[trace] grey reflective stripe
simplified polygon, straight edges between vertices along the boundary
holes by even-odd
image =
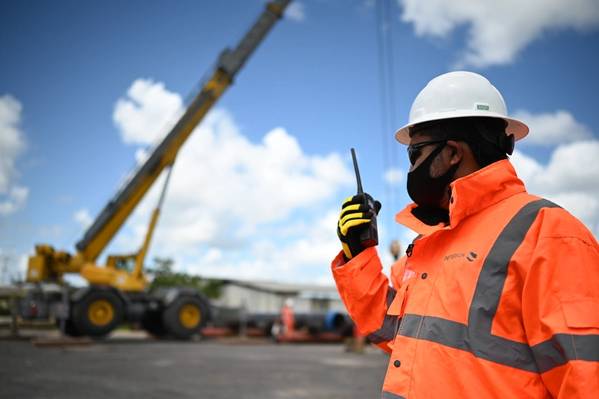
[[[509,263],[513,255],[524,240],[527,233],[542,208],[558,206],[544,199],[526,204],[510,221],[498,237],[485,260],[481,270],[469,312],[468,325],[432,316],[405,315],[400,326],[399,335],[431,341],[443,345],[470,352],[478,357],[519,369],[536,372],[550,369],[567,357],[567,352],[556,350],[552,343],[540,344],[535,352],[526,344],[491,335],[492,322],[496,312],[507,275]],[[569,339],[573,342],[580,341],[579,335]],[[538,353],[544,356],[538,365]],[[589,349],[589,358],[596,354]],[[579,346],[572,344],[573,350],[577,350]],[[560,336],[555,336],[551,343]]]
[[[530,347],[525,344],[495,336],[487,332],[486,336],[480,333],[472,336],[472,329],[464,324],[442,318],[408,314],[403,317],[399,333],[400,335],[429,341],[450,347],[470,352],[480,358],[527,371],[538,371],[537,367],[532,356]]]
[[[483,264],[477,283],[469,312],[468,323],[468,330],[474,354],[479,357],[517,368],[532,371],[539,371],[532,352],[528,345],[492,335],[491,331],[493,319],[496,313],[506,279],[511,258],[524,240],[527,233],[542,208],[558,207],[559,206],[545,199],[541,199],[527,204],[516,213],[500,234],[492,247]]]
[[[551,339],[531,347],[541,373],[562,365],[571,360],[599,361],[599,335],[583,335],[557,334]]]
[[[529,229],[541,208],[548,207],[558,207],[558,205],[543,199],[526,204],[510,221],[498,237],[485,260],[481,270],[469,312],[468,325],[476,326],[476,331],[490,332],[493,319],[497,310],[507,275],[509,263],[513,255],[523,241]]]
[[[395,298],[396,294],[396,290],[393,287],[389,286],[388,289],[386,301],[387,309],[388,309]]]
[[[398,317],[395,315],[385,315],[382,326],[377,330],[367,335],[367,337],[372,343],[376,344],[392,340],[395,337],[397,329]],[[392,287],[388,287],[387,297],[386,301],[388,309],[394,299],[396,294],[396,290]]]
[[[383,390],[381,398],[384,399],[405,399],[404,397],[390,392],[384,391]]]
[[[398,320],[398,316],[392,315],[385,315],[382,327],[374,332],[367,335],[368,340],[374,344],[378,344],[384,342],[391,341],[395,337],[397,329]]]
[[[504,354],[496,353],[492,350],[481,351],[476,340],[472,341],[469,337],[468,327],[464,324],[436,317],[407,314],[402,318],[399,335],[426,340],[450,347],[470,352],[481,358],[524,370],[531,371],[545,372],[562,365],[571,360],[599,361],[599,335],[583,335],[557,334],[550,339],[530,348],[525,344],[495,336],[489,335],[488,342],[495,348],[500,347],[508,348]],[[535,357],[532,361],[525,356],[530,350]]]
[[[399,335],[427,340],[458,349],[471,351],[468,335],[468,330],[466,325],[445,319],[431,316],[426,316],[407,314],[402,318]]]

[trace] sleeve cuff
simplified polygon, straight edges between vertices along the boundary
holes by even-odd
[[[335,276],[342,276],[346,274],[351,274],[354,268],[360,268],[369,263],[373,257],[377,256],[376,247],[369,247],[348,261],[346,263],[343,251],[340,251],[334,259],[331,264],[332,271]]]

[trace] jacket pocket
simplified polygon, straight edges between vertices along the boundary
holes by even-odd
[[[578,299],[561,300],[562,309],[567,326],[573,328],[599,328],[599,298],[576,298]]]
[[[404,315],[405,304],[407,297],[407,295],[409,284],[407,280],[397,291],[395,296],[389,307],[388,306],[387,314],[397,316],[400,318]]]

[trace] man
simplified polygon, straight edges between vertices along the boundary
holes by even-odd
[[[384,275],[376,249],[361,242],[360,236],[376,219],[380,205],[367,194],[355,196],[344,202],[337,229],[343,248],[331,266],[341,297],[357,326],[371,341],[391,354],[381,397],[388,399],[454,398],[599,398],[599,245],[593,236],[577,219],[555,204],[527,193],[508,159],[515,142],[528,134],[528,126],[508,116],[502,96],[483,76],[468,72],[451,72],[435,78],[419,93],[412,106],[409,123],[395,134],[399,142],[407,145],[411,166],[407,179],[408,193],[414,202],[396,216],[396,220],[419,234],[401,259],[392,266],[390,280]]]

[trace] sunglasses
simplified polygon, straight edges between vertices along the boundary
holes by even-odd
[[[408,155],[411,165],[414,165],[417,160],[420,156],[423,148],[429,145],[440,143],[444,143],[448,140],[444,139],[439,140],[434,140],[421,142],[416,144],[410,145],[407,148]]]

